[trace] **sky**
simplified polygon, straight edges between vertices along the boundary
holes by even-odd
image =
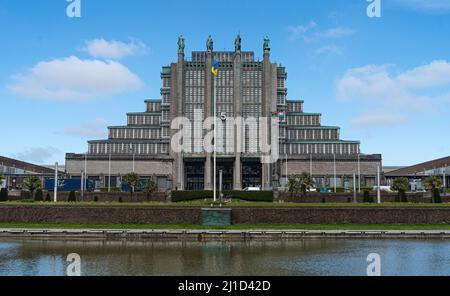
[[[107,126],[126,125],[126,112],[144,112],[144,99],[160,98],[160,68],[177,60],[177,37],[182,34],[186,40],[186,54],[189,59],[191,51],[204,50],[207,37],[212,34],[215,50],[234,50],[234,38],[240,31],[243,50],[255,51],[256,57],[261,59],[263,39],[267,35],[271,40],[271,60],[287,67],[288,98],[305,100],[305,112],[322,112],[322,125],[340,125],[342,140],[360,140],[362,153],[382,153],[384,165],[409,165],[450,155],[450,10],[450,0],[381,0],[381,17],[368,17],[367,8],[371,3],[366,0],[297,0],[287,1],[237,0],[218,1],[206,0],[179,1],[171,0],[80,0],[80,17],[68,17],[67,8],[71,3],[65,0],[0,0],[0,155],[40,164],[63,163],[66,152],[82,153],[87,150],[87,140],[107,138]]]

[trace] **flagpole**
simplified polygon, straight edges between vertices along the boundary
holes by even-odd
[[[213,150],[214,148],[213,155],[213,166],[214,176],[213,180],[214,184],[213,186],[214,190],[214,195],[213,193],[214,198],[214,202],[216,202],[217,198],[216,193],[216,145],[217,141],[216,136],[217,118],[216,114],[217,112],[216,107],[217,109],[216,102],[216,87],[217,75],[213,75],[214,79],[213,84],[214,82],[213,90],[214,88],[213,95],[213,100],[214,108],[213,106],[214,126],[214,143]]]

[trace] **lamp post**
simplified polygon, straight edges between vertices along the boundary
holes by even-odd
[[[88,152],[85,153],[84,171],[84,177],[83,190],[86,191],[87,187],[87,181],[88,177],[87,172],[87,164]]]
[[[54,201],[55,203],[57,202],[57,198],[58,182],[58,162],[56,162],[55,165],[55,171],[54,188]]]
[[[214,176],[213,181],[214,183],[213,188],[214,192],[213,195],[214,201],[215,203],[217,199],[216,190],[217,185],[216,182],[216,156],[217,158],[216,152],[216,148],[217,138],[216,140],[217,132],[217,128],[216,130],[217,124],[217,113],[216,95],[217,87],[216,89],[217,81],[217,76],[213,74],[214,79],[213,83],[214,85],[213,98],[213,102],[214,108],[213,106],[214,126],[214,143],[213,150],[214,148],[213,155],[213,166]]]
[[[336,156],[337,155],[333,154],[334,160],[333,164],[334,174],[334,190],[335,194],[337,190],[337,180],[336,176],[337,178],[336,173]]]
[[[108,170],[108,192],[111,192],[111,144],[109,144],[108,147],[109,153]]]
[[[377,168],[377,203],[380,204],[381,204],[381,190],[380,185],[381,187],[380,176],[380,165],[378,165]]]
[[[132,153],[132,172],[135,172],[135,151],[132,143],[130,143],[130,150]]]
[[[361,175],[360,160],[360,155],[358,152],[358,192],[361,193]]]

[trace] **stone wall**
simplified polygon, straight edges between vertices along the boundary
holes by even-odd
[[[313,207],[303,206],[301,207],[233,207],[232,212],[232,224],[344,224],[348,223],[367,224],[450,224],[450,207],[331,207]],[[202,212],[200,207],[144,207],[94,206],[34,206],[30,205],[16,206],[0,205],[0,222],[63,223],[86,224],[90,223],[103,224],[200,224],[202,220]]]

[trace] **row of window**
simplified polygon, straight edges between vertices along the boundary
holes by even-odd
[[[109,138],[112,139],[160,139],[161,135],[161,131],[160,129],[136,128],[111,128],[109,131]]]
[[[313,140],[317,139],[322,140],[332,140],[339,139],[339,135],[338,130],[334,129],[313,129],[315,130],[310,129],[304,130],[306,129],[300,130],[302,129],[298,129],[294,130],[289,130],[288,135],[288,139],[299,140]]]
[[[147,115],[141,114],[143,115],[138,114],[140,115],[129,115],[128,118],[128,125],[159,125],[161,121],[161,116],[159,115]]]
[[[287,112],[303,112],[303,102],[287,102]]]
[[[302,154],[360,154],[360,145],[355,143],[341,143],[331,144],[326,144],[281,144],[281,150],[283,154],[289,154],[293,155]]]
[[[147,107],[147,112],[160,112],[161,110],[161,102],[148,102],[146,103]]]
[[[320,126],[320,115],[288,115],[287,117],[287,121],[288,125],[295,125],[314,126]]]
[[[134,154],[141,155],[164,154],[168,153],[168,145],[170,144],[164,143],[108,143],[89,143],[89,154],[106,155],[110,153],[113,154],[121,154],[130,155]]]

